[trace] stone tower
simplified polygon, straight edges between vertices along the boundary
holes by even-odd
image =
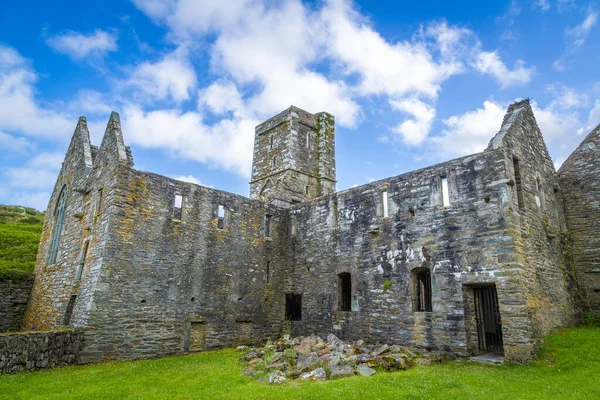
[[[256,127],[250,197],[283,206],[312,200],[320,196],[333,194],[336,188],[334,129],[334,117],[326,112],[312,114],[293,106]]]

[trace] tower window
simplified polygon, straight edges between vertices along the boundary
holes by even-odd
[[[271,228],[272,216],[267,214],[266,216],[265,214],[265,228],[264,233],[267,238],[271,237]]]
[[[338,205],[337,201],[333,201],[331,207],[331,227],[335,227],[334,228],[338,226]]]
[[[103,190],[102,188],[97,191],[97,198],[95,214],[98,218],[99,217],[101,216],[102,206],[103,194]]]
[[[272,166],[275,167],[276,167],[276,157],[273,157],[272,162]]]
[[[518,159],[519,158],[513,157],[513,163],[515,179],[515,183],[517,192],[517,200],[519,209],[523,209],[524,207],[524,200],[523,195],[522,180],[520,168],[520,163]]]
[[[305,193],[308,194],[309,192],[309,187],[307,184],[305,187]]]
[[[66,204],[66,185],[61,191],[54,214],[54,218],[55,224],[52,238],[50,242],[50,250],[48,256],[48,264],[51,265],[55,263],[57,259],[58,250],[60,242],[63,226]]]
[[[271,270],[270,272],[271,263],[272,262],[268,261],[266,263],[266,282],[269,283],[270,279],[270,278]]]
[[[414,312],[432,312],[431,286],[431,274],[429,269],[425,269],[414,273]]]
[[[338,276],[338,285],[339,289],[338,303],[340,311],[351,311],[351,302],[352,296],[351,292],[352,286],[351,281],[351,277],[350,273],[340,273]]]
[[[225,210],[223,205],[218,205],[218,209],[217,228],[220,229],[224,229],[225,221]]]
[[[270,149],[272,150],[274,146],[274,139],[273,135],[270,135],[269,142],[270,140]]]

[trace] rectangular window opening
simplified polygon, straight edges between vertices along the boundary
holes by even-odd
[[[97,194],[96,211],[95,215],[98,217],[101,216],[102,205],[103,195],[103,190],[102,188],[98,190]]]
[[[524,207],[524,200],[523,195],[522,180],[520,168],[520,163],[518,159],[519,158],[513,157],[513,163],[515,179],[515,183],[517,192],[517,200],[519,209],[523,209]]]
[[[410,209],[409,212],[410,216],[413,217],[415,216],[415,211],[414,209]]]
[[[351,311],[351,302],[352,296],[351,292],[352,290],[351,277],[350,273],[342,273],[338,275],[339,295],[339,311]]]
[[[73,311],[75,304],[76,299],[76,295],[71,295],[68,304],[67,303],[67,308],[64,316],[63,323],[64,326],[69,326],[70,324]]]
[[[274,146],[274,139],[273,135],[270,135],[270,149],[272,150]]]
[[[217,228],[220,229],[224,229],[225,221],[225,209],[223,205],[218,205],[218,211]]]
[[[268,283],[270,282],[270,278],[271,270],[270,272],[271,263],[272,262],[268,261],[266,263],[266,282]]]
[[[308,131],[306,134],[306,148],[309,149],[310,149],[310,134]]]
[[[389,216],[388,209],[388,192],[383,190],[382,195],[383,213],[383,217],[386,218]]]
[[[442,203],[443,207],[449,207],[450,205],[449,189],[447,176],[441,176],[440,179],[441,179],[442,193]]]
[[[81,280],[83,274],[84,266],[85,268],[85,263],[87,256],[89,245],[89,241],[86,241],[83,248],[80,261],[79,266],[77,273],[76,278],[77,281]]]
[[[290,218],[290,222],[291,228],[290,226],[291,232],[291,236],[294,237],[297,235],[297,215],[293,214]]]
[[[305,186],[305,193],[308,194],[309,192],[309,186],[307,186],[309,185]]]
[[[272,166],[275,167],[277,166],[276,161],[276,157],[273,157],[272,162]]]
[[[264,230],[265,236],[267,238],[271,237],[271,228],[272,216],[267,214],[266,216],[265,214],[265,232]]]
[[[182,214],[183,196],[181,195],[175,195],[174,199],[173,208],[173,219],[180,220],[182,219]]]
[[[332,204],[331,213],[331,226],[335,228],[336,227],[338,226],[338,204],[335,200]]]
[[[432,312],[431,287],[431,274],[429,270],[416,273],[415,280],[415,311],[420,312]]]
[[[285,316],[286,320],[295,321],[300,321],[302,316],[302,295],[298,294],[286,293],[286,311]]]

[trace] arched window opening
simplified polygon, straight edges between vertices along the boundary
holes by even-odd
[[[413,274],[414,288],[414,312],[432,312],[432,305],[431,274],[429,269],[416,270]]]
[[[352,287],[351,281],[351,277],[350,273],[339,273],[338,277],[339,297],[338,295],[339,307],[339,311],[351,311]]]
[[[50,249],[48,255],[48,264],[51,265],[56,263],[57,257],[60,241],[61,235],[63,228],[64,217],[66,205],[66,185],[61,191],[54,214],[54,228],[52,237],[50,243]]]

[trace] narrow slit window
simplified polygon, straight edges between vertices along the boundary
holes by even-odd
[[[440,179],[441,179],[442,195],[442,203],[443,207],[449,207],[450,205],[449,189],[447,176],[441,176]]]
[[[537,178],[536,179],[536,183],[538,195],[540,202],[540,206],[542,210],[545,210],[545,192],[543,188],[543,186],[539,177]]]
[[[286,293],[286,306],[285,319],[293,321],[300,321],[302,314],[302,295],[298,294]]]
[[[183,196],[179,195],[175,195],[174,199],[173,208],[173,219],[180,220],[182,219],[182,214]]]
[[[310,134],[308,131],[306,134],[306,148],[309,149],[310,149]]]
[[[272,166],[275,167],[276,167],[276,157],[273,157],[272,162]]]
[[[389,215],[388,210],[388,192],[383,190],[382,195],[383,214],[384,219],[385,217],[386,219]]]
[[[97,198],[95,214],[98,217],[102,216],[101,215],[102,208],[103,194],[103,190],[102,188],[97,191]]]
[[[336,227],[338,226],[338,203],[334,201],[332,204],[331,211],[331,226],[335,228]]]
[[[218,205],[218,209],[217,228],[220,229],[224,229],[225,225],[225,209],[223,205]]]
[[[265,229],[264,231],[266,239],[271,237],[271,228],[272,216],[267,214],[266,216],[265,214]]]
[[[309,187],[307,184],[305,187],[305,193],[308,194],[309,192]]]
[[[515,183],[517,192],[517,200],[519,209],[523,209],[524,207],[524,200],[523,195],[522,180],[520,168],[520,163],[518,159],[519,158],[513,157],[513,163],[515,179]]]
[[[290,222],[291,236],[294,237],[297,235],[297,215],[293,214],[290,218]]]
[[[272,262],[268,261],[266,263],[266,282],[269,283],[270,281],[271,267],[271,263]]]
[[[351,277],[350,273],[342,273],[338,275],[339,295],[339,311],[351,311],[352,287],[351,281]]]
[[[88,251],[89,245],[89,241],[85,241],[83,248],[79,265],[76,276],[76,280],[78,281],[82,278]]]
[[[431,274],[429,270],[423,270],[425,271],[420,271],[415,274],[415,312],[432,312],[431,283]]]
[[[270,149],[272,150],[274,146],[274,139],[273,135],[270,135]]]
[[[67,194],[66,187],[63,187],[60,194],[58,199],[57,204],[54,215],[54,227],[53,234],[52,238],[50,242],[50,250],[48,254],[48,265],[56,264],[61,235],[63,230],[63,226],[66,204],[66,196]]]
[[[66,309],[63,321],[63,325],[65,326],[69,326],[70,324],[76,300],[76,295],[71,295]]]

